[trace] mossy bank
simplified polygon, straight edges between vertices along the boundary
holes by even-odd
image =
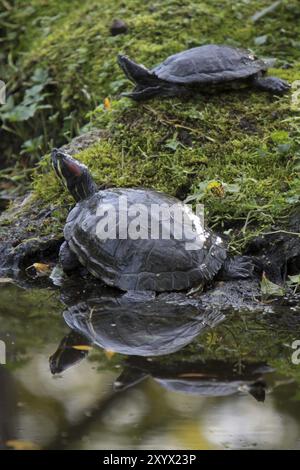
[[[8,62],[9,80],[14,83],[16,73],[26,78],[14,97],[22,103],[26,88],[34,85],[34,74],[42,70],[48,75],[40,103],[48,105],[17,125],[25,137],[38,138],[42,134],[44,149],[59,145],[76,134],[94,128],[106,129],[106,136],[76,156],[90,167],[98,183],[107,185],[152,187],[191,201],[204,203],[208,225],[230,234],[233,249],[240,250],[253,235],[277,224],[284,226],[286,216],[299,201],[300,139],[299,121],[300,109],[291,93],[279,98],[252,91],[237,91],[210,96],[197,95],[187,100],[173,99],[155,100],[139,105],[120,97],[121,92],[132,88],[117,65],[116,54],[122,51],[150,68],[172,53],[206,43],[220,43],[250,48],[260,56],[277,58],[276,66],[271,73],[292,83],[300,78],[300,63],[298,55],[300,40],[297,28],[300,11],[299,1],[204,1],[198,2],[169,0],[162,2],[115,1],[67,2],[33,0],[27,9],[14,8],[7,14],[12,24],[20,22],[26,26],[18,37],[17,47],[12,51],[13,37],[6,44],[15,69]],[[65,207],[55,212],[55,231],[61,230],[66,212],[66,194],[56,181],[47,156],[39,159],[33,178],[34,200],[42,200],[42,207]],[[111,36],[110,25],[115,18],[120,18],[128,24],[127,34]],[[40,234],[47,234],[54,226],[48,222],[40,225]]]

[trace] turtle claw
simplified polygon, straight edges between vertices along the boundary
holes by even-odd
[[[158,95],[160,91],[161,87],[160,86],[142,87],[138,86],[131,92],[125,92],[120,95],[124,97],[130,98],[136,101],[144,101],[152,98]]]
[[[200,293],[198,294],[202,293],[203,289],[203,285],[202,283],[197,286],[191,289],[187,292],[187,296],[189,297],[195,295],[193,294]]]
[[[271,93],[280,95],[286,93],[290,88],[290,84],[284,80],[281,79],[276,77],[266,77],[264,78],[259,78],[255,80],[255,86],[260,89]]]
[[[255,264],[252,258],[248,256],[237,256],[228,259],[224,264],[221,270],[218,274],[218,278],[221,280],[246,279],[250,279],[249,278],[253,277],[255,269]]]

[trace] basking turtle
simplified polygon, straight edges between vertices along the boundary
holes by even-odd
[[[259,89],[275,94],[284,94],[290,87],[287,82],[277,77],[264,77],[269,65],[264,60],[256,58],[250,51],[223,45],[204,45],[178,53],[169,57],[162,63],[150,70],[136,63],[124,55],[118,55],[118,62],[125,74],[136,86],[133,92],[124,94],[137,101],[145,100],[157,96],[178,96],[196,91],[207,93],[214,91],[235,88],[251,87]]]
[[[98,190],[87,167],[67,154],[55,149],[52,153],[52,162],[57,175],[62,180],[77,203],[68,216],[64,230],[65,241],[61,247],[59,257],[64,271],[71,271],[79,264],[85,266],[90,273],[110,286],[116,287],[124,291],[134,290],[145,291],[177,291],[191,289],[211,280],[218,274],[224,279],[242,279],[251,277],[253,269],[252,261],[247,257],[228,258],[226,246],[223,239],[204,227],[200,217],[196,216],[188,206],[175,198],[154,190],[122,188]],[[138,213],[143,214],[143,220],[139,219]],[[110,227],[107,233],[102,229]]]

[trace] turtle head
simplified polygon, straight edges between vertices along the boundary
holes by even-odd
[[[94,194],[97,190],[96,185],[87,167],[83,164],[66,153],[57,149],[53,149],[51,154],[52,164],[56,174],[73,197],[77,202],[85,199]]]

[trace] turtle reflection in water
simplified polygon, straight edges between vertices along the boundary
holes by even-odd
[[[57,350],[50,358],[50,369],[53,374],[62,372],[84,358],[88,353],[89,346],[96,345],[102,348],[130,356],[122,373],[114,384],[114,390],[120,390],[128,388],[151,376],[165,388],[184,392],[210,396],[223,396],[245,391],[250,393],[259,401],[263,401],[265,396],[265,384],[261,377],[261,364],[246,364],[240,373],[234,371],[233,364],[220,361],[196,362],[190,363],[181,359],[171,367],[166,366],[158,357],[153,363],[147,358],[174,353],[190,343],[209,327],[214,327],[223,320],[224,316],[213,310],[209,313],[201,309],[201,302],[178,293],[161,294],[156,297],[139,293],[131,294],[105,294],[105,287],[100,298],[89,293],[86,300],[70,306],[64,313],[64,319],[72,330],[61,342]],[[69,303],[73,295],[69,295]]]
[[[225,317],[217,311],[203,311],[199,300],[188,297],[180,293],[161,294],[155,297],[156,294],[135,292],[123,294],[103,294],[99,297],[99,290],[85,300],[69,307],[63,314],[65,320],[69,327],[84,336],[89,342],[107,350],[112,350],[119,353],[128,355],[151,356],[170,354],[184,347],[205,330],[218,324]],[[51,362],[53,371],[62,367],[54,365],[56,359],[52,357]],[[67,347],[70,341],[65,340]],[[62,343],[59,348],[64,348]]]
[[[118,339],[109,340],[106,329],[101,336],[102,347],[106,348],[117,345],[118,351],[126,351],[128,355],[132,354],[126,361],[122,372],[113,385],[115,391],[121,391],[132,387],[149,377],[151,377],[164,388],[173,391],[202,396],[215,397],[227,396],[242,393],[249,393],[258,401],[265,401],[266,385],[262,375],[271,370],[265,363],[251,363],[243,362],[242,371],[237,371],[236,363],[217,360],[201,360],[191,362],[181,357],[176,362],[176,352],[172,358],[172,363],[168,365],[163,359],[159,358],[149,361],[148,357],[136,355],[147,350],[151,350],[150,344],[153,343],[152,355],[165,352],[168,342],[163,333],[166,328],[159,329],[153,341],[148,337],[147,346],[145,342],[144,330],[140,332],[139,339],[142,344],[138,344],[138,335],[132,340],[127,337],[130,329],[125,328],[124,341],[122,345],[121,335],[122,329],[121,324],[116,324],[114,331],[118,331]],[[57,350],[50,358],[50,369],[53,374],[60,373],[82,360],[88,353],[89,346],[96,343],[91,338],[91,324],[88,331],[83,336],[76,331],[71,331],[61,342]],[[189,331],[191,325],[187,325],[187,336],[184,342],[191,342],[193,338]],[[170,324],[167,329],[174,334],[174,330]],[[81,324],[81,329],[86,330],[86,325]],[[172,340],[169,347],[173,351]],[[80,349],[76,349],[76,345],[80,345]],[[79,326],[76,318],[75,323]]]
[[[172,361],[172,365],[165,364],[161,361],[149,362],[144,358],[132,357],[127,360],[123,372],[115,381],[114,386],[115,390],[124,390],[143,380],[145,377],[150,376],[163,387],[171,391],[179,392],[202,396],[213,397],[217,397],[233,395],[239,393],[249,393],[258,401],[264,401],[266,393],[266,383],[263,378],[263,374],[273,370],[264,363],[251,363],[243,362],[242,370],[238,372],[236,363],[228,361],[214,360],[191,362],[187,360]]]

